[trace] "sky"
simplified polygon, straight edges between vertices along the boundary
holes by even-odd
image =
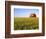
[[[39,14],[39,9],[28,9],[18,8],[14,8],[14,16],[17,17],[29,17],[31,15],[29,14],[35,13],[37,16],[38,18]]]

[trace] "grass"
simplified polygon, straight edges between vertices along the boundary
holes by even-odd
[[[38,17],[34,17],[28,18],[15,18],[14,16],[14,30],[30,30],[35,29],[39,29],[39,24]]]

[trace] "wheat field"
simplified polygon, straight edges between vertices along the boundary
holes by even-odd
[[[39,18],[38,17],[34,17],[26,18],[18,18],[14,17],[14,30],[30,30],[35,29],[39,29]]]

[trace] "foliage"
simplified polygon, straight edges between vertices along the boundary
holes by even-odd
[[[14,18],[14,30],[26,30],[37,29],[39,28],[39,22],[38,17],[33,17],[29,18]]]

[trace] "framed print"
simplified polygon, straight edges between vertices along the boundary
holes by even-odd
[[[23,37],[29,37],[40,36],[44,36],[45,34],[45,4],[44,3],[40,3],[30,2],[25,2],[11,1],[5,1],[5,38],[10,38]]]

